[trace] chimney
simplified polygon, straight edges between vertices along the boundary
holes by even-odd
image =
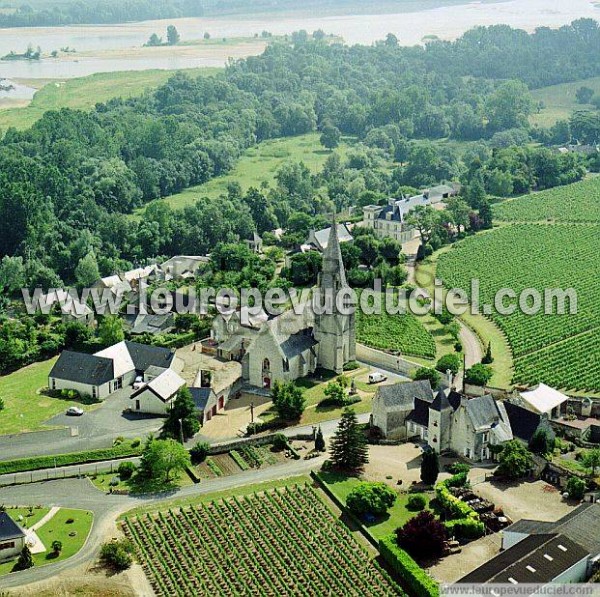
[[[448,388],[451,389],[453,388],[453,375],[451,370],[449,368],[446,372],[447,378]]]

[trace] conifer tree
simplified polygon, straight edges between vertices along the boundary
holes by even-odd
[[[315,442],[315,449],[320,452],[324,452],[325,450],[325,442],[321,428],[322,427],[319,427],[316,435]]]
[[[343,470],[351,472],[359,472],[363,470],[365,464],[368,463],[368,449],[365,436],[359,426],[357,418],[354,410],[348,408],[343,411],[341,419],[335,434],[331,442],[331,459],[335,466]]]
[[[17,561],[13,567],[13,571],[20,571],[28,569],[34,566],[31,551],[26,545],[21,552]]]
[[[421,470],[420,477],[422,482],[426,485],[434,485],[437,480],[439,473],[439,462],[437,453],[432,450],[426,450],[423,455],[421,465]]]

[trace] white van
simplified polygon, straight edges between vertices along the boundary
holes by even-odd
[[[379,372],[374,372],[370,374],[369,375],[369,382],[370,384],[374,384],[383,382],[387,380],[386,376]]]

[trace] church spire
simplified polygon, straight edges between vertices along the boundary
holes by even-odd
[[[345,269],[343,263],[339,238],[338,229],[335,212],[332,217],[332,224],[327,245],[323,253],[323,264],[321,280],[321,288],[328,288],[337,289],[348,286],[346,279]]]

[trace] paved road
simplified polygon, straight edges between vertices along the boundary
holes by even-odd
[[[185,487],[171,493],[152,496],[127,496],[107,495],[94,488],[89,479],[75,479],[57,480],[34,484],[0,488],[0,503],[8,505],[18,505],[37,504],[50,507],[57,506],[90,510],[94,513],[94,521],[90,535],[83,549],[74,556],[62,562],[13,574],[0,578],[0,588],[15,587],[47,579],[54,576],[64,570],[73,568],[96,558],[101,544],[114,528],[114,522],[122,514],[135,507],[156,504],[168,499],[192,497],[247,485],[291,477],[307,473],[321,466],[326,456],[322,457],[311,460],[292,461],[260,470],[253,470],[226,477],[209,480],[193,486]]]

